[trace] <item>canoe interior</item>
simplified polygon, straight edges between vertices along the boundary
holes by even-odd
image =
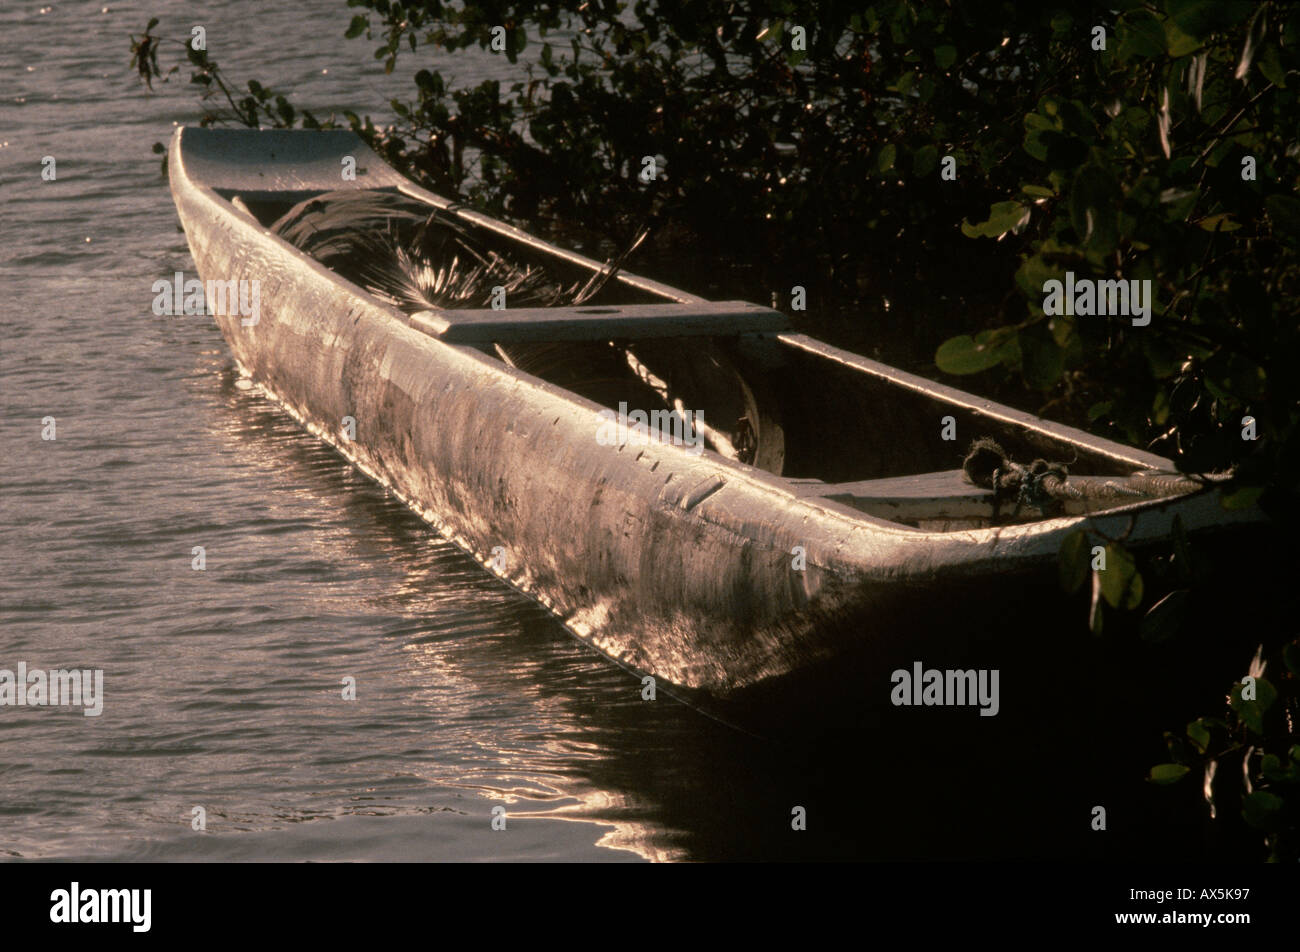
[[[710,451],[785,479],[792,493],[918,529],[946,531],[1040,520],[1049,514],[1031,507],[1012,511],[995,503],[994,495],[964,482],[960,470],[967,446],[979,436],[996,439],[1012,459],[1025,464],[1037,458],[1067,464],[1071,478],[1119,479],[1140,471],[1173,470],[1165,460],[954,391],[827,346],[802,335],[780,331],[679,334],[666,316],[661,337],[641,326],[635,338],[609,339],[579,331],[590,339],[540,339],[534,327],[528,336],[502,325],[500,340],[476,333],[447,338],[614,411],[668,412],[675,408],[701,423],[695,436]],[[325,194],[317,189],[270,191],[215,188],[218,195],[269,228],[299,202]],[[645,280],[621,274],[588,303],[644,314],[657,311],[643,305],[687,305],[647,289]],[[541,246],[494,234],[486,236],[523,263],[549,268],[567,281],[588,277],[592,269]],[[408,314],[409,324],[436,336],[456,323],[454,312]],[[1119,506],[1114,500],[1073,504],[1070,514],[1105,511]],[[389,185],[373,191],[419,199],[412,192]],[[739,303],[738,325],[746,309],[766,310]]]

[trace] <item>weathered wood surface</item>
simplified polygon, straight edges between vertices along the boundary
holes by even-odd
[[[843,483],[801,483],[795,490],[800,497],[820,497],[843,503],[861,511],[889,519],[907,522],[946,519],[991,519],[996,513],[1005,518],[1016,509],[1016,495],[1004,496],[999,502],[993,490],[972,485],[961,470],[948,471]],[[1127,504],[1149,502],[1166,495],[1173,496],[1179,493],[1154,491],[1139,477],[1069,476],[1062,485],[1078,492],[1077,498],[1059,492],[1054,500],[1061,514],[1077,515]],[[1036,508],[1028,507],[1026,518],[1038,512]]]
[[[282,242],[213,191],[249,181],[292,188],[336,186],[340,154],[356,154],[374,182],[394,178],[348,134],[275,133],[274,167],[254,172],[259,155],[244,148],[258,133],[181,129],[171,141],[170,168],[173,195],[199,274],[206,279],[261,281],[261,317],[245,327],[236,314],[215,317],[239,364],[308,429],[394,493],[480,563],[552,611],[575,635],[622,664],[682,686],[725,697],[835,658],[847,650],[908,639],[917,652],[926,647],[905,624],[907,605],[933,600],[949,580],[997,580],[1023,572],[1052,569],[1063,536],[1084,524],[1136,546],[1167,535],[1176,515],[1190,531],[1228,521],[1211,495],[1125,508],[1099,517],[1052,519],[1030,525],[943,533],[912,530],[822,498],[797,496],[795,484],[707,452],[698,455],[670,444],[600,445],[601,407],[504,364],[469,345],[448,343],[408,326],[405,317]],[[355,442],[341,435],[344,416],[356,419]],[[690,301],[692,297],[669,289],[664,300]],[[492,556],[496,546],[504,547],[504,568]],[[803,552],[802,570],[791,556]],[[796,335],[793,346],[812,346]]]
[[[635,305],[482,309],[416,312],[410,323],[450,343],[465,343],[620,340],[781,332],[789,327],[787,318],[778,311],[746,302],[712,302]]]

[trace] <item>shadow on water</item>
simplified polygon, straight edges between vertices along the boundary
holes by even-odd
[[[747,701],[763,736],[738,731],[666,696],[644,702],[639,680],[573,638],[544,610],[496,580],[256,392],[236,389],[233,369],[222,369],[221,430],[297,493],[327,500],[348,514],[345,529],[357,549],[387,561],[397,581],[368,595],[366,611],[397,648],[409,675],[453,685],[423,712],[420,742],[451,763],[438,782],[503,794],[518,786],[558,790],[557,804],[530,815],[604,823],[615,830],[601,842],[652,858],[708,860],[1019,858],[1171,859],[1233,855],[1212,842],[1195,790],[1172,793],[1143,783],[1148,767],[1165,759],[1160,734],[1214,708],[1226,677],[1243,674],[1259,632],[1277,621],[1261,599],[1252,615],[1236,604],[1208,612],[1177,653],[1143,643],[1133,634],[1096,639],[1085,631],[1081,603],[1063,620],[1060,599],[1030,593],[993,605],[944,639],[923,638],[947,622],[919,613],[893,623],[891,665],[999,669],[999,714],[982,718],[976,708],[892,707],[888,671],[879,657],[837,665],[833,680],[813,671],[776,694]],[[477,757],[439,754],[451,736],[477,747]],[[1090,828],[1095,806],[1107,808],[1107,832]],[[794,808],[806,810],[806,831],[791,829]],[[908,648],[914,642],[936,646],[921,657]]]

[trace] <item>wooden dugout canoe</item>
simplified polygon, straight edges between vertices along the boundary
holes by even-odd
[[[1169,461],[908,374],[791,331],[780,313],[748,303],[711,302],[625,272],[616,277],[615,306],[404,313],[302,253],[269,228],[291,205],[321,193],[352,188],[392,192],[456,215],[464,225],[566,275],[589,275],[602,265],[450,203],[402,178],[350,132],[180,129],[171,140],[170,189],[202,279],[260,282],[258,322],[219,312],[215,317],[240,366],[308,429],[394,493],[487,568],[545,606],[576,636],[626,667],[724,700],[902,635],[893,621],[925,604],[960,619],[993,584],[1054,572],[1061,541],[1080,526],[1138,548],[1167,539],[1177,516],[1190,534],[1258,520],[1258,513],[1223,511],[1213,485],[1196,491],[1171,478],[1160,491],[1123,495],[1134,473],[1174,471]],[[680,381],[687,405],[722,437],[705,450],[661,441],[597,439],[611,408],[511,364],[508,348],[561,341],[575,353],[633,355],[626,365]],[[963,481],[959,468],[966,444],[985,435],[998,441],[1013,460],[1067,460],[1070,486],[1119,486],[1121,493],[1065,501],[1053,516],[1013,511],[1010,501]],[[736,453],[742,416],[750,428],[748,452]],[[355,181],[340,175],[346,156],[356,158]],[[355,440],[344,436],[345,417],[355,421]]]

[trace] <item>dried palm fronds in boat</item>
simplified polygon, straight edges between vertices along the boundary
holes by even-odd
[[[491,307],[500,296],[513,308],[575,306],[592,301],[618,271],[622,262],[648,234],[643,229],[626,250],[589,277],[565,280],[556,269],[503,251],[459,222],[453,213],[434,208],[395,192],[338,190],[299,202],[271,226],[276,234],[385,301],[406,311]]]

